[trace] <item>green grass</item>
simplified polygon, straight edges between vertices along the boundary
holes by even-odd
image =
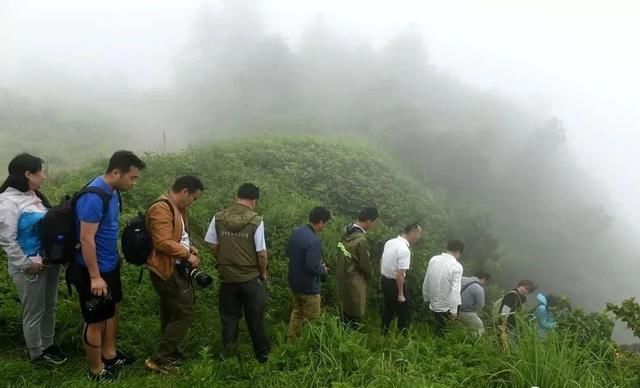
[[[247,333],[243,326],[238,355],[223,360],[219,355],[220,322],[217,312],[217,286],[197,292],[196,318],[185,346],[193,358],[171,376],[161,376],[144,370],[142,362],[152,351],[159,333],[158,300],[147,276],[138,284],[138,268],[124,264],[123,271],[125,297],[122,308],[118,344],[121,349],[134,354],[140,360],[131,368],[124,370],[115,386],[193,387],[208,386],[240,387],[255,386],[284,387],[517,387],[630,386],[639,361],[632,357],[614,358],[611,342],[589,325],[581,325],[578,339],[574,325],[591,318],[573,314],[574,322],[559,334],[540,342],[534,334],[524,336],[508,353],[502,353],[492,333],[479,339],[459,327],[444,338],[435,337],[429,328],[420,290],[427,258],[440,251],[449,237],[463,238],[467,246],[465,268],[469,272],[481,267],[499,276],[501,265],[500,246],[486,243],[493,240],[481,209],[449,208],[444,194],[412,179],[393,159],[367,146],[344,140],[330,141],[307,138],[282,138],[217,144],[164,155],[144,155],[148,165],[137,187],[124,195],[125,209],[122,222],[143,210],[154,198],[166,191],[176,176],[194,172],[203,178],[207,190],[191,210],[191,239],[201,250],[204,269],[214,275],[213,259],[201,242],[213,212],[229,204],[239,183],[255,181],[263,191],[258,210],[264,215],[270,255],[267,320],[274,351],[265,366],[254,362]],[[297,345],[287,345],[285,340],[290,309],[290,295],[287,286],[287,263],[283,250],[292,227],[304,222],[310,208],[322,204],[334,211],[334,219],[322,234],[327,262],[331,267],[342,228],[361,207],[375,203],[382,214],[378,228],[369,235],[374,268],[384,240],[395,236],[405,223],[420,219],[425,227],[425,237],[413,249],[412,268],[407,278],[413,302],[414,323],[409,336],[382,336],[379,327],[380,290],[375,281],[369,286],[367,323],[361,332],[347,332],[337,323],[335,282],[331,277],[323,289],[324,317],[306,329]],[[82,319],[74,296],[70,299],[61,283],[57,318],[59,342],[72,357],[66,365],[53,369],[33,369],[25,355],[20,322],[20,307],[4,265],[0,269],[0,384],[10,386],[89,386],[81,340]],[[106,163],[102,160],[71,173],[58,174],[49,181],[45,191],[53,201],[81,187],[89,177],[99,175]],[[590,334],[599,341],[583,341]]]

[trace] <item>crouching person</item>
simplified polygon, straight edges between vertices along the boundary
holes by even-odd
[[[166,374],[185,357],[180,347],[188,332],[194,317],[194,290],[187,271],[200,265],[197,251],[191,247],[188,231],[187,209],[197,200],[204,188],[200,180],[193,176],[184,176],[177,179],[168,193],[158,198],[148,210],[145,216],[146,228],[152,239],[153,248],[147,262],[151,281],[160,299],[160,337],[155,352],[144,362],[147,369]]]

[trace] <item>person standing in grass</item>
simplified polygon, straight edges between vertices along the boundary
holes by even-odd
[[[344,324],[351,328],[357,328],[360,323],[360,319],[364,316],[366,307],[366,282],[372,278],[372,267],[367,244],[366,233],[374,227],[379,216],[377,208],[368,207],[360,211],[356,222],[347,226],[341,240],[338,244],[338,253],[335,272],[339,295],[342,305],[342,319]]]
[[[424,301],[428,306],[434,317],[436,333],[443,336],[446,326],[457,317],[458,306],[461,304],[461,297],[460,293],[463,268],[459,261],[464,249],[464,245],[461,241],[455,240],[450,240],[447,245],[447,252],[435,256],[430,259],[423,283],[423,295]]]
[[[556,328],[557,324],[553,314],[551,311],[551,307],[557,306],[561,299],[553,295],[545,295],[539,292],[536,297],[539,303],[535,309],[534,314],[540,338],[544,338],[548,332]]]
[[[184,176],[177,179],[169,192],[156,200],[147,211],[145,217],[146,228],[152,240],[152,251],[147,261],[151,281],[160,299],[160,320],[161,334],[154,354],[145,361],[145,365],[148,369],[167,374],[173,366],[186,357],[179,347],[186,336],[194,318],[194,290],[188,274],[189,269],[198,267],[200,262],[197,251],[191,245],[188,229],[187,209],[197,200],[204,189],[202,182],[195,176]]]
[[[310,212],[307,225],[303,225],[295,229],[289,238],[286,250],[286,254],[289,259],[288,272],[288,281],[292,294],[293,309],[291,315],[288,332],[288,340],[291,344],[298,337],[305,322],[317,318],[320,314],[320,299],[321,278],[327,275],[329,269],[322,261],[322,242],[317,234],[323,230],[331,218],[331,214],[329,210],[323,207],[315,207]]]
[[[133,364],[134,358],[116,350],[116,337],[120,305],[123,295],[120,267],[120,258],[118,250],[120,206],[119,192],[131,190],[135,185],[146,164],[130,151],[121,150],[114,153],[103,176],[97,177],[87,186],[102,192],[108,197],[108,208],[101,196],[95,192],[86,193],[79,198],[75,206],[75,217],[80,247],[74,262],[68,265],[67,274],[70,282],[75,285],[79,296],[80,307],[84,320],[83,341],[90,368],[88,375],[89,379],[100,382],[114,380],[118,367]],[[91,308],[89,302],[96,300],[100,301]]]
[[[205,240],[209,245],[216,259],[216,267],[219,273],[220,286],[219,291],[219,310],[222,326],[222,343],[226,353],[236,344],[238,339],[239,322],[244,312],[245,319],[252,340],[256,361],[263,363],[268,360],[269,346],[265,321],[267,266],[268,261],[263,219],[254,210],[260,195],[260,189],[250,182],[240,185],[234,205],[215,214],[208,229]]]
[[[0,243],[6,252],[8,260],[8,272],[15,285],[22,308],[22,326],[24,339],[32,362],[36,364],[47,364],[60,365],[68,359],[54,343],[55,327],[55,313],[57,301],[57,287],[61,266],[49,264],[43,261],[41,254],[42,248],[38,226],[50,206],[48,200],[39,190],[46,178],[43,159],[24,153],[13,158],[9,164],[7,178],[0,188]]]
[[[392,320],[397,316],[398,322],[398,328],[404,335],[408,332],[410,321],[410,299],[408,291],[407,293],[406,271],[410,269],[411,259],[410,245],[418,241],[421,237],[422,233],[422,229],[421,225],[416,223],[405,226],[403,234],[393,239],[388,240],[385,244],[381,259],[381,287],[383,295],[383,304],[382,321],[383,333],[387,333]]]
[[[517,321],[516,316],[518,312],[522,311],[523,307],[526,303],[528,294],[535,291],[537,287],[531,280],[521,280],[516,287],[505,294],[501,299],[497,301],[498,329],[504,350],[508,349],[509,335],[517,329]]]
[[[462,278],[461,289],[461,304],[458,313],[458,317],[460,321],[475,330],[478,335],[480,336],[484,334],[484,325],[477,312],[481,311],[485,304],[485,294],[484,287],[490,276],[486,272],[482,272],[475,276]]]

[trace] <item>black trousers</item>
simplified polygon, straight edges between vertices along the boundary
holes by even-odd
[[[360,318],[351,316],[347,314],[343,313],[342,316],[342,322],[344,326],[348,329],[353,330],[357,330],[359,329],[363,326],[360,322]]]
[[[222,326],[222,340],[224,348],[227,349],[236,343],[238,338],[239,322],[244,312],[245,319],[250,336],[251,336],[254,352],[257,358],[265,358],[269,352],[269,346],[265,324],[266,291],[264,283],[258,278],[240,283],[221,283],[219,293],[219,310]]]
[[[398,302],[398,292],[396,282],[396,280],[383,277],[381,279],[381,287],[383,294],[383,301],[382,324],[384,333],[388,332],[392,320],[397,317],[398,321],[397,323],[399,331],[405,333],[408,331],[410,323],[410,299],[407,290],[407,284],[405,279],[403,291],[406,301],[403,303]]]
[[[445,332],[447,327],[452,321],[452,315],[449,311],[445,312],[437,312],[431,311],[434,316],[436,335],[443,336]]]

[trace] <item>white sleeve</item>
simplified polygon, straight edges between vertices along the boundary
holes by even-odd
[[[218,244],[218,238],[216,229],[215,224],[215,217],[214,215],[210,224],[205,237],[205,241],[208,243],[213,244]]]
[[[422,290],[424,303],[428,305],[430,302],[429,286],[428,281],[429,271],[429,267],[428,267],[426,272],[425,273]]]
[[[264,230],[264,222],[262,221],[258,227],[254,235],[254,241],[256,249],[256,252],[265,251],[266,249],[266,244]]]
[[[449,300],[451,301],[450,310],[453,314],[456,314],[458,307],[461,303],[461,283],[463,271],[462,266],[459,264],[453,268],[452,277],[453,275],[451,293]]]
[[[409,270],[410,266],[410,263],[411,253],[409,249],[403,250],[405,249],[400,249],[402,250],[398,250],[397,264],[397,268],[400,270]]]

